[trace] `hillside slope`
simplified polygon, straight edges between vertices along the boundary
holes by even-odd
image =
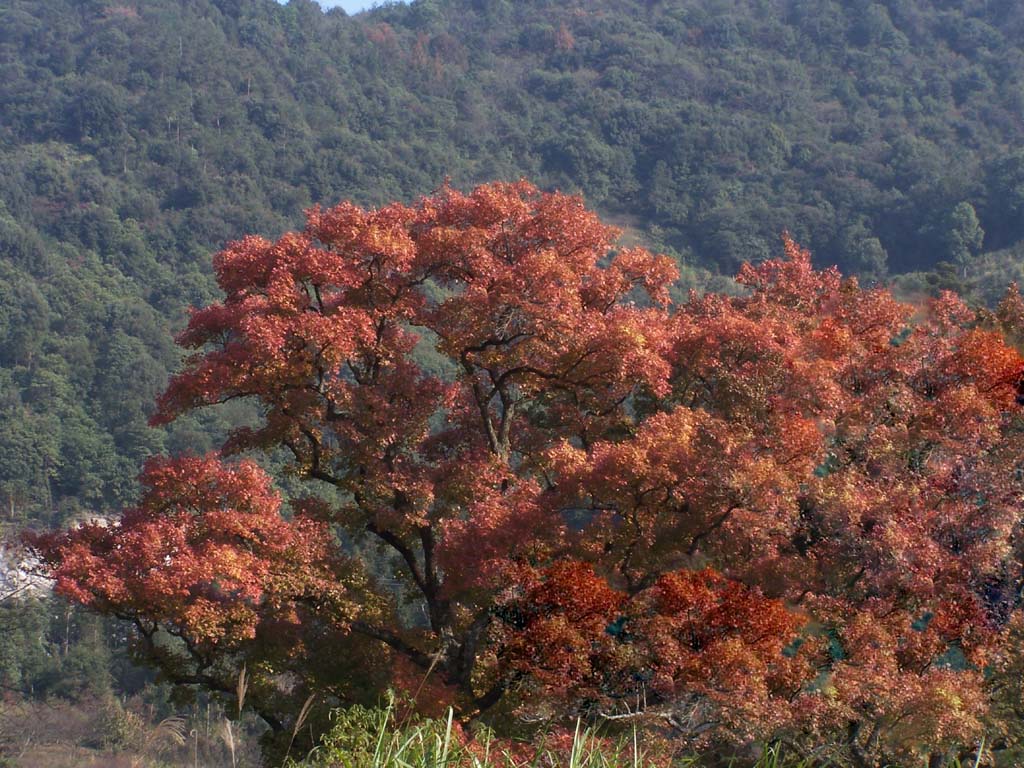
[[[269,0],[4,0],[0,15],[0,500],[12,519],[56,522],[80,511],[117,508],[134,494],[132,478],[142,458],[155,451],[209,448],[221,425],[196,419],[166,432],[145,429],[146,411],[178,357],[169,340],[187,305],[210,300],[209,254],[227,240],[255,230],[270,235],[300,223],[304,206],[347,198],[369,205],[428,193],[449,177],[456,186],[524,175],[544,186],[581,191],[603,215],[693,267],[731,272],[739,262],[769,254],[785,227],[825,261],[871,278],[959,259],[965,271],[978,252],[1012,249],[1024,236],[1024,10],[1016,0],[756,0],[418,0],[353,17],[300,0],[281,6]]]

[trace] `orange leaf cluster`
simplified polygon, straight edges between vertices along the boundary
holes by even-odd
[[[261,423],[233,431],[221,453],[285,450],[312,493],[288,520],[266,478],[250,463],[228,465],[215,458],[158,461],[145,468],[143,502],[110,529],[91,526],[36,542],[63,591],[85,604],[176,633],[209,669],[219,648],[252,654],[277,626],[291,626],[306,648],[323,648],[332,625],[385,649],[383,666],[397,656],[470,717],[504,701],[552,716],[618,717],[629,701],[692,741],[786,738],[792,744],[828,739],[859,761],[910,755],[926,741],[952,751],[977,736],[991,695],[985,670],[1010,653],[1021,585],[1022,361],[1019,351],[1024,302],[1013,292],[994,314],[976,314],[950,293],[917,308],[812,265],[810,255],[786,236],[781,258],[741,269],[742,295],[695,295],[673,307],[668,293],[677,272],[668,258],[615,245],[617,234],[574,198],[521,183],[483,185],[467,195],[447,187],[415,203],[367,211],[351,204],[309,211],[306,229],[271,242],[253,236],[232,244],[214,259],[224,301],[194,312],[180,342],[193,352],[160,400],[157,424],[193,409],[244,397],[259,403]],[[377,579],[340,555],[336,535],[361,559],[375,558]]]

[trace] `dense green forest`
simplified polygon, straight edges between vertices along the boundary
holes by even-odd
[[[1024,11],[1018,2],[834,2],[822,0],[628,2],[509,2],[505,0],[421,0],[352,17],[299,0],[282,7],[270,0],[110,1],[7,0],[0,16],[0,254],[0,494],[11,517],[58,523],[81,511],[106,511],[130,500],[140,458],[157,450],[204,449],[217,424],[196,424],[165,433],[145,428],[146,411],[177,359],[170,333],[182,325],[184,308],[210,301],[209,254],[247,231],[274,234],[300,221],[302,208],[349,198],[366,205],[428,193],[449,177],[456,186],[524,175],[545,186],[580,191],[603,215],[690,266],[730,274],[740,261],[767,256],[787,228],[821,260],[873,279],[951,261],[955,278],[980,252],[1011,248],[1024,236]]]
[[[779,232],[787,228],[819,260],[871,281],[894,280],[907,293],[957,285],[979,301],[991,301],[1024,266],[1024,4],[1011,0],[415,0],[351,17],[304,0],[279,5],[271,0],[1,0],[0,10],[0,511],[7,527],[62,524],[82,514],[109,513],[134,499],[137,467],[148,454],[212,448],[232,414],[182,418],[170,429],[145,426],[155,396],[180,361],[172,337],[184,324],[187,308],[215,298],[209,256],[226,242],[251,231],[271,235],[299,225],[304,207],[346,199],[370,205],[427,194],[448,179],[459,188],[489,179],[529,178],[543,187],[575,191],[630,237],[678,258],[690,286],[724,285],[738,264],[776,252]],[[17,694],[69,696],[110,687],[112,678],[90,679],[119,630],[32,607],[5,638],[0,683]]]

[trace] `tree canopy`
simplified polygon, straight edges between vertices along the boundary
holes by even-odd
[[[288,729],[308,695],[339,703],[394,685],[429,706],[451,703],[463,718],[645,718],[688,743],[739,745],[779,738],[808,750],[827,743],[859,767],[971,748],[984,730],[1012,728],[1002,674],[1020,653],[1021,387],[1024,360],[1004,339],[1021,338],[1024,302],[1014,289],[995,313],[972,312],[952,293],[915,307],[812,264],[810,254],[786,236],[782,256],[740,269],[741,296],[710,293],[673,301],[674,263],[638,247],[627,247],[579,199],[520,182],[482,185],[466,195],[448,187],[415,202],[365,210],[352,203],[308,211],[306,228],[271,241],[253,236],[232,243],[213,260],[224,299],[194,312],[178,343],[192,351],[158,402],[154,424],[239,399],[254,401],[254,422],[234,427],[218,453],[152,460],[142,472],[142,500],[112,524],[90,524],[34,540],[63,595],[135,623],[141,648],[171,681],[231,693],[242,668],[250,681],[249,702],[276,730]],[[288,498],[252,459],[287,454]]]

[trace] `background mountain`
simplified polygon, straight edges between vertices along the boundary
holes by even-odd
[[[137,467],[152,452],[212,448],[229,414],[181,420],[166,431],[144,426],[151,403],[180,358],[171,341],[188,307],[214,297],[209,255],[227,241],[253,231],[269,235],[300,225],[304,207],[346,199],[369,205],[426,194],[449,178],[458,188],[493,179],[527,177],[542,186],[581,191],[590,205],[633,237],[679,258],[689,285],[722,284],[741,261],[768,256],[785,228],[825,262],[874,281],[897,278],[908,292],[958,284],[987,301],[1021,271],[1024,231],[1024,5],[1013,0],[421,0],[351,17],[304,0],[279,5],[271,0],[0,0],[0,504],[9,524],[59,524],[82,512],[108,512],[132,500]],[[38,693],[24,660],[0,661],[5,686]]]

